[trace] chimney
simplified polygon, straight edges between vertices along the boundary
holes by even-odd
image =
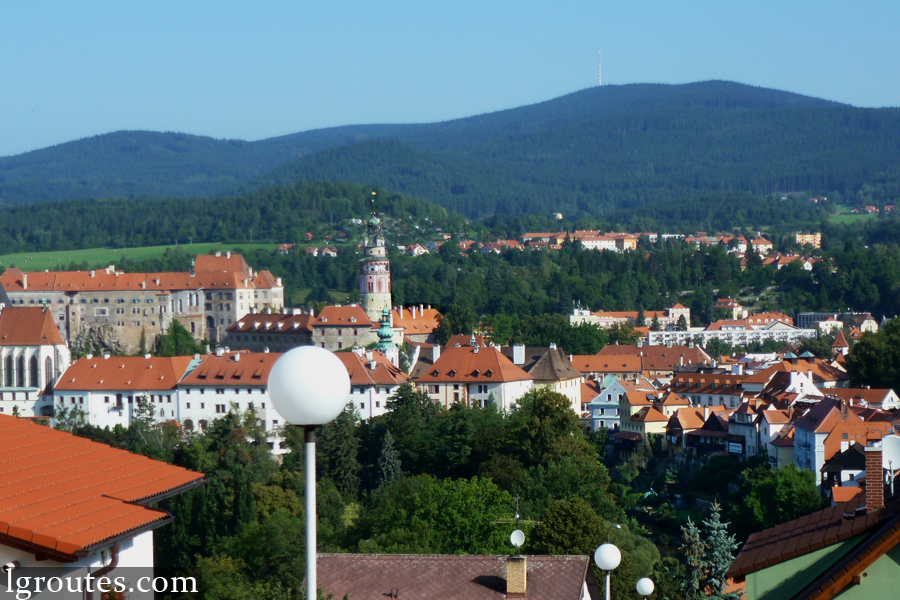
[[[26,289],[27,289],[27,273],[23,273],[23,290]]]
[[[437,344],[432,345],[432,364],[436,363],[440,356],[441,347]]]
[[[526,597],[527,578],[527,563],[526,556],[509,556],[506,562],[506,598],[522,598]]]
[[[215,252],[215,256],[217,257],[221,257],[221,251],[217,250]]]
[[[513,346],[513,363],[516,365],[524,365],[525,359],[525,346],[521,344],[517,344]]]
[[[704,406],[703,408],[704,422],[709,416],[709,406]]]
[[[639,337],[636,342],[637,347],[640,348],[643,346],[643,338],[641,337]]]
[[[807,376],[811,383],[813,382],[813,374],[811,369],[807,371]]]
[[[882,461],[882,441],[877,439],[867,439],[867,447],[865,448],[866,466],[866,507],[868,512],[882,509],[884,506],[884,481]],[[875,431],[871,431],[867,437],[868,438]]]
[[[231,253],[230,251],[226,251],[226,258],[229,259],[231,258]]]
[[[216,348],[215,353],[217,357],[219,357],[223,356],[224,350],[224,348],[220,346]]]

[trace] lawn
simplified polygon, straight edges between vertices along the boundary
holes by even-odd
[[[77,264],[87,261],[89,268],[103,267],[116,262],[124,256],[132,260],[142,260],[162,256],[166,249],[173,246],[150,246],[152,247],[121,248],[105,248],[12,254],[0,256],[0,270],[14,266],[27,271],[55,270],[67,266],[73,262]],[[198,243],[190,245],[181,245],[182,249],[194,255],[207,254],[214,250],[256,249],[275,250],[280,245],[271,243],[265,244]]]

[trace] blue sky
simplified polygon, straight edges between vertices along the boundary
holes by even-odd
[[[176,131],[223,138],[259,139],[327,126],[381,122],[432,122],[535,103],[597,84],[597,49],[602,50],[604,83],[681,83],[718,78],[801,93],[862,106],[900,106],[899,36],[900,2],[690,1],[565,2],[462,0],[452,2],[356,1],[143,1],[17,2],[6,0],[0,12],[0,157],[120,129]]]

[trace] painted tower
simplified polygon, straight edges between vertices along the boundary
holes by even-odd
[[[371,321],[376,324],[381,320],[382,312],[391,309],[391,290],[390,265],[387,255],[382,227],[378,218],[373,216],[367,224],[367,233],[364,252],[365,256],[360,262],[359,289],[362,307]]]

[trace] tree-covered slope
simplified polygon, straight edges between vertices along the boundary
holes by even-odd
[[[470,215],[559,211],[568,215],[591,214],[612,215],[618,210],[662,204],[701,195],[809,191],[817,194],[834,191],[853,198],[865,185],[871,200],[896,188],[900,161],[900,109],[862,109],[789,93],[726,82],[714,81],[682,85],[640,84],[591,88],[538,104],[440,123],[407,125],[357,125],[304,132],[251,143],[173,134],[121,131],[0,160],[0,202],[116,196],[153,197],[187,197],[250,191],[303,179],[370,183],[429,199]]]

